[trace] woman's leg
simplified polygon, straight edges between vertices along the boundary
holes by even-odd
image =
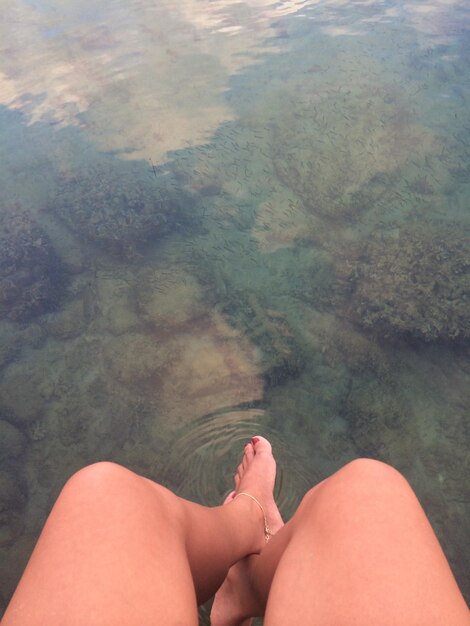
[[[230,566],[247,554],[259,552],[264,545],[264,519],[259,506],[250,498],[240,497],[226,506],[209,509],[181,499],[162,487],[113,463],[98,463],[75,474],[64,487],[49,517],[2,622],[2,626],[142,626],[157,624],[189,626],[197,624],[197,604],[211,596],[223,580]],[[275,464],[269,443],[260,437],[256,453],[244,458],[245,472],[238,489],[250,493],[266,506],[271,501],[275,475]]]
[[[470,626],[470,615],[437,539],[414,493],[404,478],[390,466],[368,459],[359,459],[349,464],[311,490],[305,497],[295,515],[268,544],[261,554],[249,557],[242,562],[244,571],[240,574],[240,564],[230,569],[231,584],[224,583],[219,593],[225,591],[226,620],[218,613],[217,626],[244,624],[249,615],[265,614],[264,626],[285,626],[303,624],[319,626],[441,626],[446,623],[455,626]]]

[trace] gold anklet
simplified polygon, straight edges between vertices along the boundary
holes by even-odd
[[[255,501],[256,503],[260,508],[263,514],[264,520],[264,527],[265,541],[268,542],[269,540],[274,534],[270,529],[267,522],[267,518],[263,507],[259,501],[252,495],[246,492],[241,492],[236,495],[234,499],[235,499],[239,496],[243,495],[248,497]]]

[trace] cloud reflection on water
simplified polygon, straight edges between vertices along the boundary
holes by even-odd
[[[298,5],[293,1],[272,8],[264,0],[241,4],[232,0],[204,4],[191,0],[178,5],[162,4],[154,5],[144,0],[130,4],[119,2],[108,3],[105,11],[85,1],[73,7],[65,5],[47,9],[10,2],[4,7],[0,25],[3,61],[0,70],[0,103],[26,113],[31,124],[38,121],[81,126],[100,149],[122,151],[134,158],[151,156],[157,161],[163,158],[166,152],[204,141],[220,123],[233,116],[222,96],[229,85],[229,77],[260,58],[261,53],[277,48],[264,42],[275,32],[271,23],[276,14],[295,11]]]
[[[440,43],[459,26],[458,14],[465,9],[461,0],[436,0],[418,6],[408,3],[399,8],[370,0],[352,3],[348,0],[286,0],[274,4],[267,0],[219,0],[205,3],[194,0],[186,0],[181,3],[151,3],[147,0],[125,3],[115,0],[101,7],[88,0],[79,3],[33,4],[22,1],[7,0],[3,5],[0,27],[2,45],[0,69],[0,103],[26,113],[30,123],[49,122],[59,126],[79,125],[99,149],[121,152],[126,158],[152,158],[157,162],[163,160],[168,152],[205,141],[222,122],[233,118],[233,112],[223,96],[230,86],[230,77],[260,60],[266,52],[277,53],[286,45],[287,33],[279,32],[278,19],[287,15],[297,15],[320,21],[324,33],[332,36],[361,35],[376,22],[394,19],[433,37],[432,43]],[[341,23],[341,18],[353,7],[357,14],[355,25]]]

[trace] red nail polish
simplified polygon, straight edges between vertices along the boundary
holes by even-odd
[[[253,437],[252,440],[251,439],[253,445],[254,445],[259,442],[259,438],[257,437]]]

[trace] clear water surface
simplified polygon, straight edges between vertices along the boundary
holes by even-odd
[[[216,505],[228,489],[243,441],[257,431],[271,437],[279,460],[278,501],[288,517],[307,488],[356,456],[371,456],[394,464],[414,486],[441,540],[463,591],[470,597],[469,495],[470,317],[469,297],[470,117],[470,13],[463,0],[363,0],[185,0],[181,1],[1,0],[0,31],[0,605],[7,603],[50,507],[66,479],[83,465],[106,458],[123,464],[199,502]]]

